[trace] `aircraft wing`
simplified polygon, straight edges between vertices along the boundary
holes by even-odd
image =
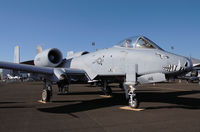
[[[28,72],[31,73],[35,73],[47,75],[55,76],[59,79],[62,74],[71,75],[85,75],[87,76],[85,71],[80,69],[63,68],[56,68],[46,67],[42,67],[30,65],[23,64],[19,64],[8,62],[4,62],[0,61],[0,68],[7,69],[11,69],[15,70]]]
[[[193,64],[193,68],[197,70],[200,70],[200,63],[195,63],[197,64]]]
[[[56,82],[60,80],[62,75],[64,74],[65,75],[80,76],[84,75],[85,76],[89,79],[85,71],[80,69],[64,68],[56,68],[46,67],[42,67],[30,65],[23,64],[19,64],[8,62],[4,62],[0,61],[0,68],[7,69],[9,69],[21,71],[25,71],[26,72],[39,74],[46,75],[46,77],[51,79],[51,80]]]
[[[31,65],[21,64],[14,63],[8,62],[4,62],[0,61],[0,68],[6,69],[10,69],[29,72],[35,73],[46,74],[51,74],[55,73],[52,71],[54,71],[53,68],[41,67]]]
[[[200,60],[195,58],[192,58],[191,56],[191,60],[193,64],[193,68],[196,70],[200,70]]]

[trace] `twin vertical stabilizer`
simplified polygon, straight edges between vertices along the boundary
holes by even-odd
[[[20,50],[19,46],[16,46],[14,49],[14,63],[18,63],[19,65],[20,61]]]
[[[41,53],[43,50],[41,45],[38,45],[36,49],[36,54]]]

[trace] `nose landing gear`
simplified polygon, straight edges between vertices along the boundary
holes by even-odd
[[[131,85],[130,83],[130,85],[124,84],[125,94],[126,94],[126,98],[128,101],[129,106],[132,108],[134,108],[134,109],[139,107],[139,102],[136,96],[135,89],[136,91],[136,86],[135,85]]]

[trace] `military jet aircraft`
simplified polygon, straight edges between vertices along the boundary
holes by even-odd
[[[200,60],[195,58],[190,57],[190,61],[191,60],[193,64],[193,68],[192,71],[191,71],[185,75],[177,77],[180,79],[187,80],[188,84],[190,82],[199,82],[200,84],[200,79],[199,81],[200,77]]]
[[[13,76],[9,74],[7,74],[7,78],[10,80],[20,80],[22,78],[19,76]]]
[[[34,60],[34,65],[17,64],[6,62],[0,62],[0,68],[12,69],[17,70],[31,72],[40,75],[44,80],[45,87],[43,88],[42,97],[42,101],[50,101],[52,94],[52,82],[56,82],[58,85],[58,87],[64,87],[70,83],[69,79],[82,78],[86,78],[88,82],[99,80],[104,83],[104,91],[109,94],[112,92],[109,86],[108,87],[109,82],[115,82],[122,83],[125,91],[126,98],[131,108],[137,108],[139,104],[135,92],[137,84],[141,84],[159,82],[165,81],[169,78],[184,74],[192,70],[192,64],[191,60],[185,57],[170,53],[166,51],[161,48],[148,38],[144,36],[138,36],[134,37],[127,38],[121,41],[113,47],[100,50],[91,53],[85,52],[80,52],[64,59],[61,52],[55,48],[44,50],[37,54]]]

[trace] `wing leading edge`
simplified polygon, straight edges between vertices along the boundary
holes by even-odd
[[[23,64],[19,64],[8,62],[4,62],[0,61],[0,68],[7,69],[11,69],[16,70],[29,72],[33,73],[48,74],[53,74],[54,72],[53,73],[53,68],[41,67],[29,65]]]
[[[55,76],[59,78],[58,76],[62,74],[73,75],[85,75],[87,76],[85,71],[80,69],[63,68],[58,68],[42,67],[36,66],[23,64],[19,64],[8,62],[4,62],[0,61],[0,68],[7,69],[11,69],[15,70],[28,72],[33,73],[48,75],[50,75]]]

